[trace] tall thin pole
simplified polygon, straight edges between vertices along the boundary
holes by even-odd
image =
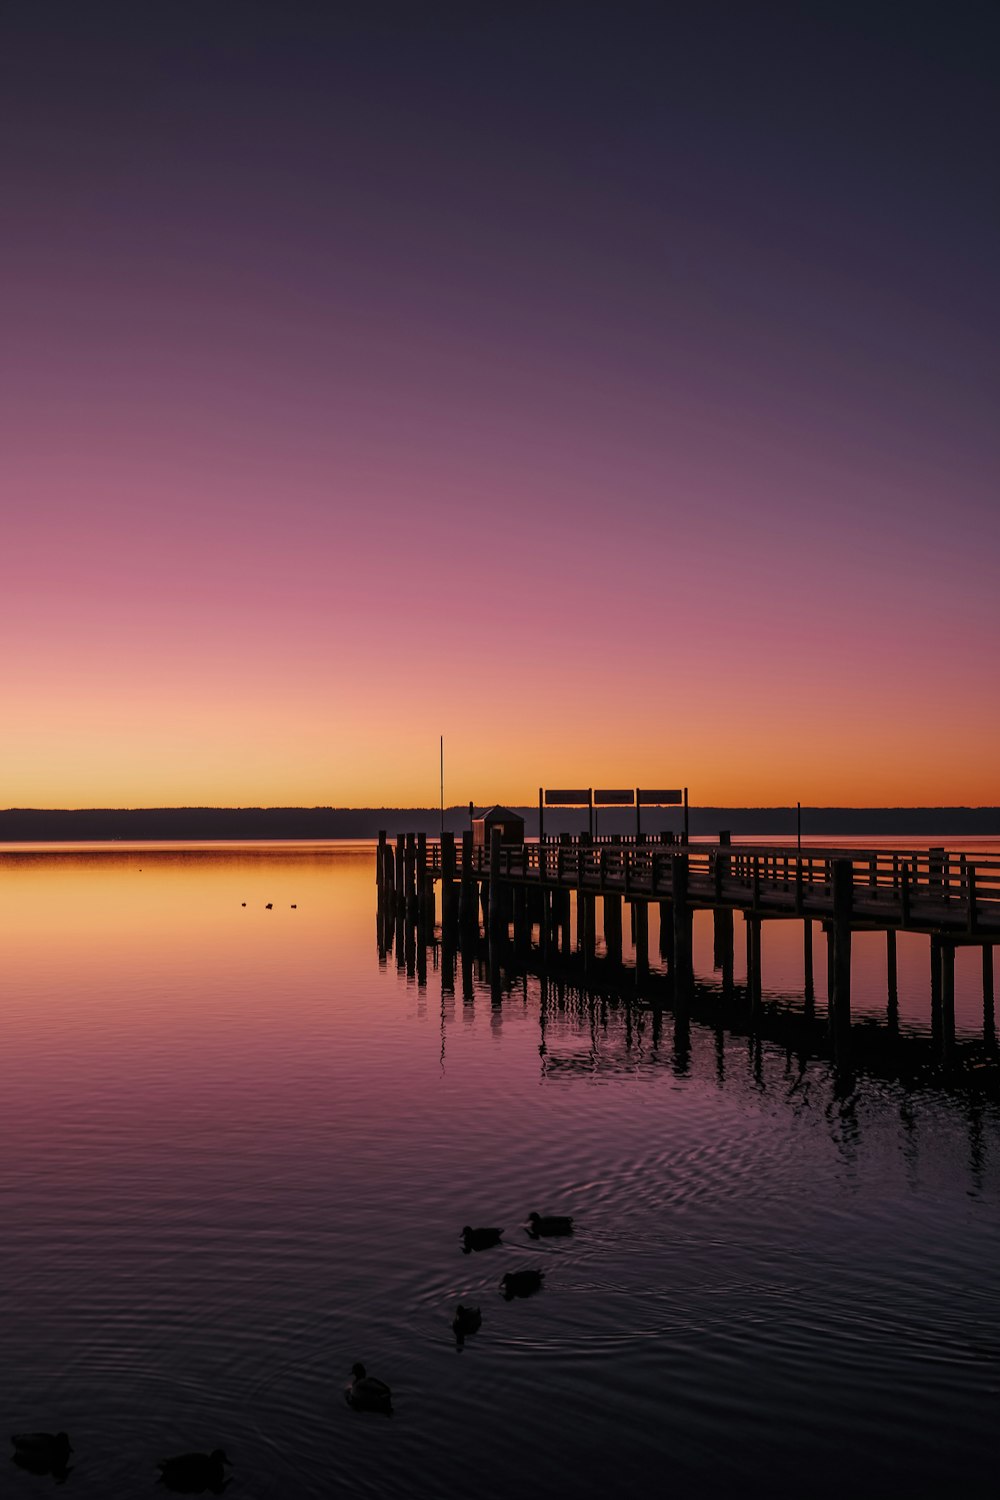
[[[797,801],[797,851],[801,854],[801,803]]]
[[[440,737],[440,829],[442,836],[444,832],[444,768],[443,745],[443,733]]]

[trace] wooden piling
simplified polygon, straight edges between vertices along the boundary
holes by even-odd
[[[732,910],[727,908],[714,908],[713,913],[713,966],[716,971],[724,971],[727,966],[731,969],[733,962],[734,932],[734,919]]]
[[[395,864],[392,845],[383,836],[379,849],[381,876],[378,897],[380,905],[386,916],[386,920],[391,922],[394,918],[396,902],[395,879]]]
[[[943,941],[940,948],[941,976],[941,1054],[943,1063],[948,1063],[953,1059],[955,1043],[955,943]]]
[[[405,836],[404,853],[404,865],[407,921],[416,920],[417,912],[416,863],[417,854],[415,834],[409,833]]]
[[[984,1041],[991,1050],[996,1047],[996,1033],[994,1003],[994,978],[993,945],[984,943],[982,950],[982,961]]]
[[[441,836],[441,890],[442,928],[453,925],[456,918],[456,854],[454,833],[445,831]]]
[[[554,906],[555,918],[558,930],[558,938],[561,944],[561,950],[564,957],[568,957],[571,952],[571,893],[568,888],[557,891]]]
[[[427,841],[425,832],[418,832],[416,838],[415,884],[418,918],[422,926],[427,927],[427,900],[428,896],[427,859]]]
[[[648,975],[649,969],[648,922],[648,903],[644,901],[637,901],[632,903],[634,931],[635,935],[636,968],[637,976],[644,977]]]
[[[811,919],[806,918],[803,924],[804,991],[807,1013],[813,1013],[815,1002],[814,971],[813,938],[813,924]]]
[[[746,915],[747,933],[747,990],[752,1013],[758,1012],[762,1002],[761,923],[760,917],[749,911]]]
[[[515,885],[513,889],[513,919],[515,947],[518,954],[523,957],[528,951],[530,947],[530,926],[528,914],[528,893],[523,885]]]
[[[490,872],[488,906],[489,918],[489,927],[491,939],[499,933],[503,916],[503,903],[500,885],[501,843],[501,830],[495,827],[491,831],[489,868]]]
[[[852,940],[853,874],[852,862],[848,859],[836,859],[832,861],[833,933],[833,988],[830,1019],[835,1041],[842,1042],[849,1038],[851,1022],[851,954]]]
[[[886,933],[887,961],[887,1022],[891,1030],[898,1031],[898,980],[896,930],[888,929]]]
[[[553,950],[553,927],[552,906],[553,892],[546,888],[542,888],[539,893],[539,946],[543,959],[550,957]]]
[[[660,957],[669,967],[673,966],[674,954],[673,907],[671,901],[659,901],[659,949]]]
[[[473,873],[473,836],[470,829],[462,832],[462,858],[460,892],[460,921],[463,928],[468,931],[477,930],[479,925],[478,910],[479,896],[478,885]]]
[[[622,899],[620,895],[605,893],[603,900],[603,919],[605,943],[608,958],[620,964],[622,956]]]
[[[693,978],[693,913],[689,898],[689,858],[687,853],[671,855],[671,872],[673,919],[673,952],[675,977],[683,986],[689,985]]]

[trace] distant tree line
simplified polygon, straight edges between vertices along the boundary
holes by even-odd
[[[207,840],[314,840],[372,838],[383,828],[392,836],[402,832],[440,832],[441,810],[432,808],[267,808],[11,809],[0,812],[0,842]],[[883,837],[958,838],[964,836],[1000,836],[1000,809],[995,807],[855,808],[802,808],[802,829],[804,837]],[[751,835],[787,839],[796,836],[795,807],[745,808],[698,807],[690,810],[691,836],[716,836],[721,829],[729,829],[735,839]],[[546,810],[546,833],[579,832],[587,828],[587,810]],[[607,809],[598,812],[599,833],[630,833],[635,831],[635,811]],[[643,809],[643,831],[681,830],[683,820],[678,809]],[[458,834],[469,825],[468,804],[445,809],[445,828]],[[520,807],[529,837],[537,833],[537,807]]]

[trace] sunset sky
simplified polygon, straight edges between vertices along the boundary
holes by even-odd
[[[0,608],[4,721],[0,806],[435,804],[440,733],[445,736],[448,801],[532,801],[540,784],[687,785],[700,804],[1000,803],[998,383],[997,7],[990,3],[473,4],[8,0],[0,20]]]

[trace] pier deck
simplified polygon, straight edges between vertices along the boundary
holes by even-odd
[[[502,883],[595,896],[613,895],[635,902],[672,902],[678,895],[678,875],[683,873],[684,901],[694,909],[732,909],[769,919],[797,916],[830,922],[848,914],[852,928],[909,931],[976,943],[1000,941],[1000,859],[975,860],[940,849],[915,851],[810,847],[799,852],[789,845],[665,844],[622,839],[564,839],[489,850],[466,844],[450,849],[447,834],[444,842],[427,842],[424,865],[428,881],[499,879]],[[419,873],[419,851],[415,848],[414,885]]]
[[[399,835],[393,847],[381,833],[376,861],[380,919],[433,927],[435,883],[441,884],[441,925],[479,932],[481,911],[491,948],[504,949],[513,925],[514,947],[525,952],[537,924],[541,959],[569,952],[571,897],[575,895],[577,948],[587,965],[595,953],[597,897],[601,898],[605,946],[613,962],[622,963],[622,908],[628,904],[637,976],[648,975],[649,906],[657,902],[661,950],[675,995],[681,1002],[693,987],[693,916],[698,909],[713,912],[715,954],[725,985],[732,983],[735,913],[742,914],[746,936],[748,987],[753,1005],[760,1005],[762,929],[769,919],[802,920],[806,990],[813,985],[813,927],[818,922],[825,935],[830,1027],[843,1040],[850,1031],[852,934],[856,931],[886,932],[888,989],[895,989],[897,933],[921,934],[929,939],[931,1006],[946,1054],[954,1034],[955,954],[960,946],[976,945],[982,949],[984,1036],[995,1039],[993,949],[1000,941],[1000,861],[934,847],[920,851],[777,845],[731,845],[723,834],[718,843],[681,843],[668,839],[567,837],[535,843],[502,845],[495,829],[489,848],[475,845],[470,831],[457,847],[453,834],[431,842],[423,835]]]

